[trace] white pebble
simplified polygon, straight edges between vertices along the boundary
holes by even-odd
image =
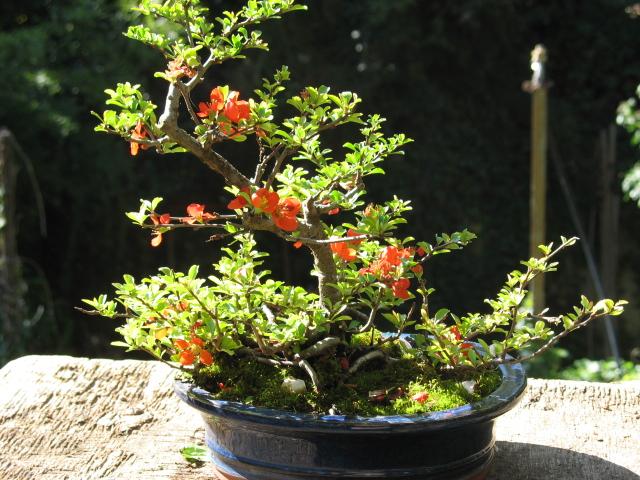
[[[306,385],[304,381],[300,379],[291,378],[287,378],[283,381],[282,386],[283,390],[287,391],[291,393],[298,394],[305,393],[307,389],[306,390]]]

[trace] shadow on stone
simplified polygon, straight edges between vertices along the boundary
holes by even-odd
[[[584,480],[640,480],[640,476],[626,468],[596,456],[548,446],[535,444],[498,441],[496,445],[496,456],[492,470],[486,480],[543,479]]]

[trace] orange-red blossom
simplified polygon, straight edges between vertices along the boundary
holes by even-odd
[[[182,218],[182,222],[187,224],[202,223],[217,218],[217,215],[205,211],[205,206],[201,204],[195,203],[190,203],[186,208],[187,213],[187,217]]]
[[[274,212],[278,205],[279,199],[280,201],[278,193],[265,188],[261,188],[255,191],[251,197],[252,205],[258,210],[270,214]]]
[[[403,299],[409,298],[409,294],[410,280],[406,278],[393,279],[398,272],[403,259],[409,259],[413,257],[413,250],[408,248],[401,248],[393,246],[387,246],[381,253],[379,257],[375,260],[367,267],[360,270],[360,274],[369,274],[374,275],[389,286],[390,286],[395,297]],[[416,273],[421,273],[421,269],[411,269]]]
[[[155,226],[162,225],[166,225],[171,223],[171,217],[169,213],[167,213],[160,215],[154,213],[149,216],[152,222]],[[154,231],[154,233],[151,242],[152,247],[156,247],[160,245],[162,241],[162,233],[158,231]]]
[[[410,259],[413,255],[411,250],[407,248],[400,248],[393,246],[387,246],[381,253],[379,257],[375,260],[367,267],[360,270],[360,274],[372,274],[384,281],[390,281],[392,277],[396,272],[401,264],[403,259]]]
[[[237,209],[241,209],[248,205],[248,202],[245,196],[238,194],[233,200],[228,203],[227,208],[234,210]],[[243,193],[248,197],[250,193],[250,187],[243,187],[240,192]]]
[[[353,240],[351,241],[336,242],[331,244],[331,250],[342,259],[349,262],[354,261],[357,257],[357,250],[352,247],[357,247],[363,240]],[[347,237],[354,237],[360,234],[352,229],[349,229],[347,233]]]
[[[239,92],[235,91],[231,91],[224,106],[224,116],[234,123],[237,123],[250,117],[250,103],[244,100],[239,100]]]
[[[291,232],[298,228],[298,223],[297,216],[301,209],[301,204],[299,200],[293,197],[280,198],[280,195],[276,192],[264,187],[255,191],[251,196],[251,205],[260,213],[266,213],[270,215],[275,225],[284,231]],[[231,209],[239,209],[243,208],[249,204],[245,196],[249,196],[250,191],[249,187],[245,187],[240,191],[245,195],[239,194],[226,206]]]
[[[272,219],[277,227],[285,231],[290,232],[295,231],[298,227],[297,215],[301,208],[301,203],[297,198],[290,197],[279,200],[279,201],[275,209],[272,213]]]
[[[192,334],[191,340],[189,341],[181,339],[174,340],[174,344],[179,353],[179,362],[183,365],[192,365],[198,356],[200,363],[208,366],[213,363],[213,357],[211,353],[204,349],[204,341],[200,338]]]
[[[140,149],[145,150],[150,149],[151,145],[138,143],[138,141],[142,140],[146,140],[148,137],[148,132],[142,120],[138,120],[136,125],[131,134],[130,148],[130,152],[132,156],[136,156]]]
[[[210,96],[210,103],[200,102],[198,106],[200,110],[195,114],[202,118],[207,118],[211,115],[216,115],[221,112],[230,122],[237,123],[250,117],[250,105],[248,101],[239,99],[239,91],[230,91],[226,98],[222,87],[218,86],[211,91]]]
[[[469,342],[462,342],[460,345],[462,352],[462,353],[467,359],[469,354],[469,350],[473,348],[473,344]],[[463,339],[463,338],[457,326],[455,325],[450,328],[450,331],[453,335],[456,341],[459,341]]]

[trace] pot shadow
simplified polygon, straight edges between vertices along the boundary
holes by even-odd
[[[626,468],[596,456],[559,448],[536,444],[496,441],[496,454],[492,469],[486,480],[529,480],[547,479],[570,480],[640,480],[640,476]]]

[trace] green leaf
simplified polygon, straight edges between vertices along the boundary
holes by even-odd
[[[442,308],[437,311],[434,317],[434,321],[437,323],[441,321],[449,314],[449,310],[445,308]]]
[[[186,461],[193,463],[201,463],[209,461],[209,451],[206,447],[198,445],[193,444],[183,447],[180,451],[181,454]]]

